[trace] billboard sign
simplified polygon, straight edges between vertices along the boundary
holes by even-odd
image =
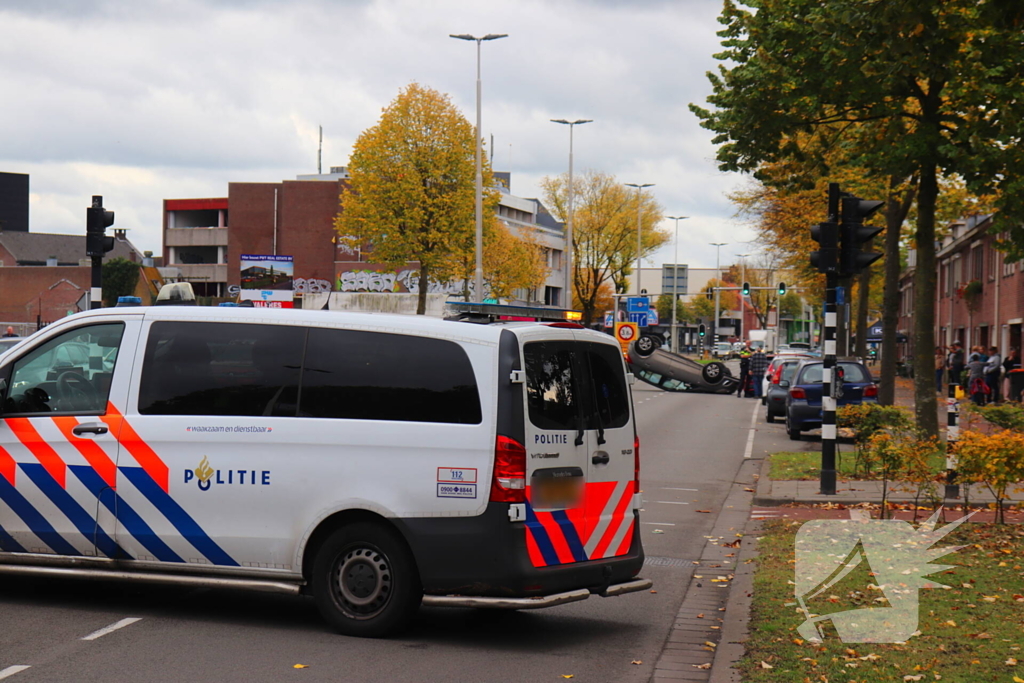
[[[241,280],[240,299],[245,300],[252,300],[255,306],[282,308],[291,308],[293,299],[293,285],[294,265],[292,256],[243,254],[240,258]]]

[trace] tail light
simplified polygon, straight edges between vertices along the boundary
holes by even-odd
[[[878,385],[872,384],[865,387],[863,391],[863,397],[877,397],[878,393]]]
[[[490,501],[496,502],[525,503],[526,459],[526,451],[524,446],[513,439],[499,435],[496,437],[494,469],[491,488]]]
[[[807,396],[805,390],[799,387],[794,387],[789,390],[789,394],[791,398],[796,399],[806,400]]]
[[[782,368],[783,366],[780,364],[775,370],[772,377],[771,384],[779,384],[781,378]]]
[[[640,444],[639,437],[635,435],[634,440],[634,493],[640,493],[640,483],[639,479],[640,469]]]

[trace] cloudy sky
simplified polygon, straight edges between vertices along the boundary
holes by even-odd
[[[30,228],[33,232],[84,233],[85,211],[93,194],[100,194],[138,248],[159,253],[162,199],[225,196],[229,182],[275,182],[316,171],[318,126],[324,126],[323,167],[346,165],[355,137],[374,122],[402,87],[414,81],[449,94],[471,122],[475,119],[475,44],[448,38],[450,33],[507,33],[510,37],[483,44],[483,134],[494,139],[494,168],[512,171],[512,192],[518,196],[539,197],[538,180],[568,170],[568,129],[548,119],[594,119],[575,130],[575,169],[607,171],[626,183],[648,183],[668,215],[690,216],[679,224],[679,261],[695,267],[715,266],[715,242],[731,243],[720,250],[723,266],[737,254],[752,251],[752,231],[735,220],[726,193],[748,181],[744,177],[718,172],[709,135],[686,108],[689,102],[703,103],[711,89],[704,73],[716,67],[718,0],[261,0],[0,0],[0,90],[5,94],[0,113],[0,171],[30,173]],[[649,260],[652,265],[673,261],[672,243]]]

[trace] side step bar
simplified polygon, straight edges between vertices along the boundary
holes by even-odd
[[[299,595],[301,589],[301,584],[267,580],[220,577],[205,577],[168,573],[146,572],[134,572],[89,568],[46,567],[21,565],[0,565],[0,575],[14,575],[120,581],[133,581],[143,583],[171,585],[181,585],[212,588],[233,588],[254,591]]]
[[[451,595],[447,596],[425,595],[421,604],[427,606],[452,607],[470,607],[504,609],[540,609],[588,599],[592,593],[589,589],[578,589],[571,591],[544,596],[519,598],[467,596]],[[612,597],[628,593],[647,589],[653,586],[653,581],[649,579],[637,579],[632,581],[612,585],[603,591],[594,593],[603,597]]]

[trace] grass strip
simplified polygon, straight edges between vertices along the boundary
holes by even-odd
[[[967,523],[935,546],[967,546],[934,562],[956,567],[930,575],[933,581],[951,587],[920,590],[919,634],[902,644],[842,643],[833,629],[822,643],[805,642],[796,631],[805,618],[794,606],[783,606],[794,601],[794,540],[801,523],[776,520],[765,523],[758,544],[751,619],[746,657],[738,664],[744,682],[800,683],[837,682],[927,682],[1024,681],[1024,530],[1020,526]],[[822,614],[869,606],[886,606],[880,592],[869,587],[874,580],[866,567],[863,572],[854,571],[808,607]]]

